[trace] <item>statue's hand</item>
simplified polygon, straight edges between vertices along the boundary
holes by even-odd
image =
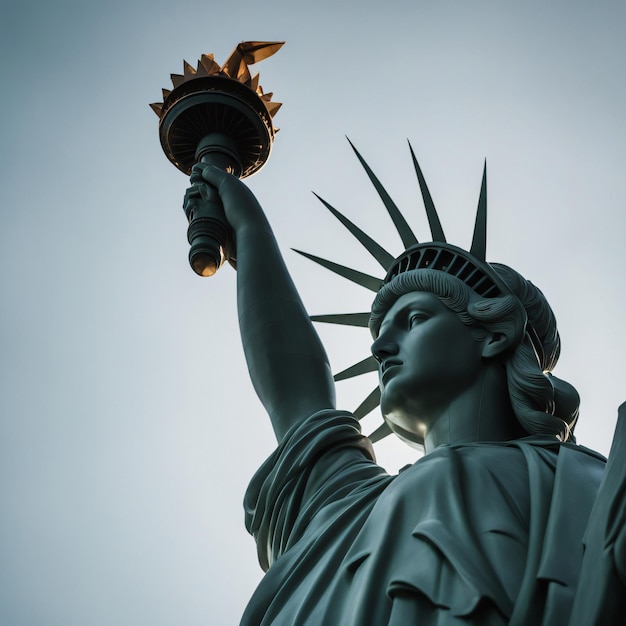
[[[247,227],[260,227],[264,229],[268,229],[268,222],[258,201],[248,187],[238,178],[214,166],[206,166],[200,163],[194,166],[191,177],[191,184],[198,187],[203,198],[207,191],[202,183],[207,183],[217,192],[222,203],[227,221],[236,233]],[[188,193],[194,189],[192,185]]]

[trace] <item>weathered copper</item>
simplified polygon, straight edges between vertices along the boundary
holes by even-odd
[[[626,474],[623,407],[609,466],[602,456],[577,444],[573,433],[578,417],[579,396],[573,386],[552,374],[561,350],[556,318],[540,290],[510,267],[486,261],[487,185],[484,170],[470,251],[448,244],[416,157],[411,152],[433,239],[420,244],[396,205],[360,153],[356,153],[402,239],[405,250],[396,258],[323,199],[323,203],[388,272],[382,279],[307,253],[301,254],[341,276],[377,293],[370,312],[309,316],[290,277],[265,214],[250,190],[239,179],[257,170],[268,156],[273,136],[272,107],[248,71],[248,64],[270,55],[282,44],[249,43],[239,45],[222,68],[205,55],[195,70],[186,63],[183,75],[172,77],[174,87],[154,109],[160,116],[160,140],[169,159],[192,178],[185,199],[193,268],[202,276],[215,271],[225,256],[232,260],[231,229],[237,240],[237,299],[241,337],[252,383],[271,420],[279,446],[253,477],[245,497],[246,527],[256,540],[260,565],[267,572],[246,609],[241,624],[380,626],[483,624],[534,626],[624,623],[626,582]],[[323,346],[310,320],[369,327],[373,338],[372,355],[333,377]],[[425,451],[424,457],[394,477],[376,464],[372,442],[392,433]],[[334,381],[379,369],[379,384],[353,413],[336,409]],[[367,438],[362,435],[358,420],[380,404],[384,423]],[[211,256],[213,240],[219,241],[221,260]]]
[[[612,624],[623,623],[626,574],[626,469],[622,418],[607,473],[603,456],[576,444],[573,432],[578,416],[579,395],[571,385],[553,375],[561,347],[555,316],[540,290],[508,266],[485,261],[486,181],[484,174],[471,251],[447,243],[420,170],[415,164],[434,240],[420,244],[369,166],[365,168],[408,250],[396,259],[337,210],[322,201],[388,272],[384,280],[309,254],[304,255],[349,280],[377,292],[371,313],[341,314],[313,319],[369,327],[373,337],[372,356],[336,375],[335,380],[379,369],[379,386],[354,413],[335,409],[334,381],[323,348],[285,266],[265,215],[251,192],[236,178],[211,167],[195,169],[195,183],[219,189],[227,221],[235,231],[239,247],[237,289],[240,329],[250,377],[270,417],[279,445],[251,480],[245,499],[246,527],[255,538],[261,566],[267,571],[244,613],[241,624],[380,626],[483,624],[529,626]],[[413,445],[423,445],[426,455],[394,477],[376,464],[371,441],[391,432]],[[380,403],[385,426],[364,438],[357,420]],[[264,273],[259,275],[258,258],[263,258]]]

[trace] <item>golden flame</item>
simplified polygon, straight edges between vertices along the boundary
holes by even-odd
[[[198,78],[219,75],[236,80],[248,87],[260,97],[273,118],[283,103],[271,101],[272,93],[264,94],[263,90],[259,83],[259,74],[251,76],[248,66],[254,64],[271,56],[283,46],[284,42],[264,42],[248,41],[239,43],[222,66],[215,62],[213,54],[203,54],[197,64],[196,69],[186,61],[183,61],[183,74],[171,74],[172,85],[174,89],[187,82]],[[164,103],[173,90],[163,89],[163,102],[149,104],[154,111],[161,119]]]

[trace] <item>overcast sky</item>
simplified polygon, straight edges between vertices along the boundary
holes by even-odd
[[[235,625],[260,576],[253,541],[243,529],[242,498],[249,479],[274,446],[272,430],[248,380],[236,324],[234,272],[228,266],[211,279],[200,279],[190,270],[182,199],[188,180],[165,159],[158,142],[158,119],[149,107],[186,59],[194,65],[202,53],[214,52],[220,63],[241,40],[287,40],[281,51],[258,66],[263,87],[285,104],[275,119],[280,130],[269,163],[248,182],[265,207],[310,314],[368,310],[371,294],[293,254],[292,246],[380,275],[379,267],[309,192],[316,191],[397,255],[403,247],[343,135],[349,136],[378,174],[419,235],[429,238],[406,140],[412,140],[451,244],[469,246],[484,157],[489,171],[488,259],[512,265],[544,290],[559,319],[564,351],[555,373],[576,385],[582,397],[578,442],[608,454],[618,404],[626,399],[622,362],[626,353],[624,263],[626,138],[624,69],[626,13],[623,2],[394,1],[298,2],[34,1],[5,1],[0,10],[0,66],[2,70],[0,228],[1,333],[0,430],[0,623],[12,626]],[[369,354],[367,330],[319,328],[336,372]],[[353,410],[377,382],[374,375],[339,385],[339,406]],[[415,458],[414,452],[391,440],[378,448],[381,462],[392,471]],[[374,414],[364,422],[369,433],[381,419]]]

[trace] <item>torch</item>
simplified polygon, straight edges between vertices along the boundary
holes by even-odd
[[[180,170],[190,176],[195,163],[214,165],[243,179],[258,171],[268,160],[276,131],[272,119],[282,104],[271,100],[273,93],[264,93],[259,83],[259,75],[251,76],[248,66],[272,56],[285,42],[241,42],[222,66],[215,62],[213,54],[202,55],[195,69],[184,60],[184,74],[171,74],[173,90],[163,89],[163,102],[149,105],[159,117],[159,138],[165,155]],[[202,196],[185,203],[185,211],[188,221],[189,261],[193,270],[200,276],[212,276],[226,260],[235,262],[230,228],[224,219],[220,200],[215,190],[208,186],[202,189]]]

